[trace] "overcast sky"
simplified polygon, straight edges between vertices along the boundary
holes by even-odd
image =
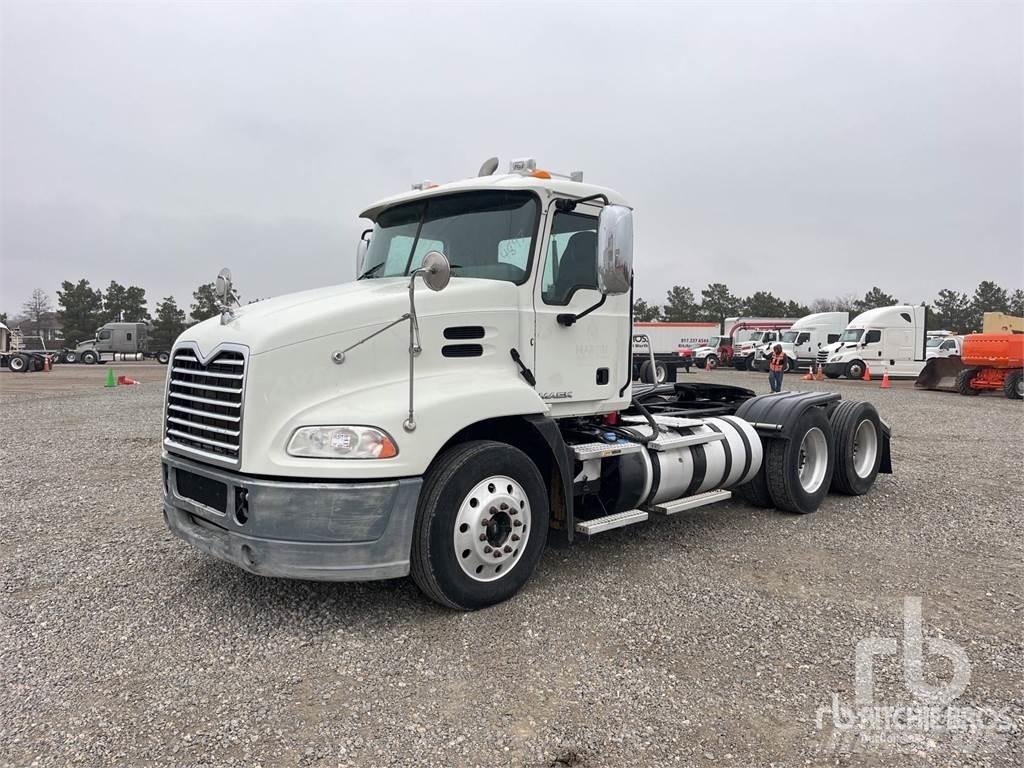
[[[245,300],[351,279],[362,206],[426,178],[442,182],[473,175],[484,158],[534,156],[543,168],[584,171],[588,181],[615,187],[637,207],[637,294],[661,304],[667,287],[722,281],[741,296],[761,289],[804,301],[880,287],[906,301],[930,300],[941,287],[971,290],[983,278],[1014,288],[1024,285],[1023,4],[931,3],[538,4],[254,3],[21,3],[2,0],[0,309],[16,312],[35,286],[54,294],[61,280],[83,277],[102,288],[112,279],[145,287],[151,302],[171,294],[187,307],[192,289],[229,265]]]

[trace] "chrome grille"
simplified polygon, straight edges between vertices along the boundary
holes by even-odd
[[[817,353],[817,363],[820,365],[824,365],[829,355],[829,352],[824,350],[819,350]]]
[[[220,349],[204,364],[192,346],[184,346],[174,351],[170,363],[165,422],[165,443],[169,448],[215,462],[234,466],[239,464],[240,453],[246,358],[244,348]]]

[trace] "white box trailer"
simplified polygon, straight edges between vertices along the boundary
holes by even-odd
[[[707,345],[718,333],[718,324],[701,322],[633,322],[633,336],[634,380],[661,383],[674,381],[679,368],[683,367],[688,371],[693,362],[693,350]],[[653,378],[650,372],[650,354],[653,353]]]
[[[811,514],[832,492],[867,494],[879,473],[890,471],[889,433],[873,406],[819,390],[756,396],[751,390],[705,382],[632,385],[632,210],[619,192],[537,169],[532,160],[514,161],[508,174],[495,175],[497,160],[486,162],[478,178],[415,189],[374,203],[361,213],[374,224],[354,282],[230,307],[230,275],[218,279],[223,313],[184,331],[172,350],[165,402],[161,485],[165,522],[173,533],[202,552],[263,576],[342,581],[411,577],[427,597],[453,609],[474,610],[510,598],[528,582],[549,539],[571,544],[606,531],[738,497],[755,505]]]

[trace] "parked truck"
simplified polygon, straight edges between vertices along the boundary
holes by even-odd
[[[872,377],[881,378],[886,371],[893,377],[916,377],[925,366],[927,306],[896,305],[866,311],[855,317],[845,329],[837,342],[839,346],[828,357],[824,365],[825,375],[832,379],[842,376],[852,379],[863,378],[866,368]]]
[[[49,364],[55,363],[59,353],[47,349],[42,337],[25,337],[19,329],[10,329],[4,324],[0,322],[0,367],[7,367],[11,372],[20,373],[43,370]]]
[[[675,381],[678,369],[682,367],[688,371],[693,362],[693,350],[707,343],[709,339],[718,333],[718,325],[714,323],[690,322],[633,322],[633,379],[643,381],[661,383]]]
[[[760,350],[763,346],[779,342],[784,331],[779,329],[760,329],[752,331],[746,339],[735,344],[733,348],[732,365],[738,370],[755,370],[756,365]]]
[[[727,500],[735,493],[755,505],[800,513],[814,512],[832,490],[849,494],[868,493],[879,472],[890,472],[889,431],[871,404],[841,400],[837,392],[792,392],[758,396],[745,388],[699,383],[632,384],[632,208],[618,192],[537,168],[532,160],[513,161],[508,173],[495,175],[496,159],[469,180],[418,188],[374,203],[361,212],[374,226],[360,246],[356,281],[240,306],[231,305],[230,272],[217,277],[222,313],[183,332],[173,348],[165,402],[162,462],[163,512],[169,529],[196,548],[258,575],[321,580],[368,580],[410,576],[428,597],[452,609],[473,610],[510,598],[528,581],[549,538],[569,544],[607,531]]]
[[[110,359],[116,359],[119,354],[123,358],[147,359],[152,357],[162,364],[167,364],[171,352],[165,348],[151,346],[146,322],[110,322],[97,329],[94,339],[81,342],[72,350],[66,350],[63,355],[64,361],[70,363],[81,362],[87,364],[95,364],[102,361],[105,354]]]
[[[781,346],[786,357],[784,370],[788,371],[800,368],[814,368],[818,363],[820,352],[838,342],[843,332],[849,323],[849,314],[845,312],[821,312],[808,315],[794,322],[790,328],[782,332],[780,339],[776,342],[765,343],[757,351],[754,367],[760,370],[767,370],[768,364],[772,349],[777,343]]]

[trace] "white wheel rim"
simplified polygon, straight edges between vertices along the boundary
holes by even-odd
[[[1024,379],[1018,378],[1015,385],[1016,393],[1018,397],[1024,397]]]
[[[820,488],[825,476],[828,460],[828,444],[822,429],[815,427],[806,432],[800,444],[798,460],[798,477],[803,490],[808,493],[814,493]]]
[[[496,475],[487,478],[476,485],[464,498],[455,521],[453,536],[456,558],[463,572],[474,581],[487,582],[498,580],[511,572],[520,559],[528,541],[532,526],[531,508],[525,491],[517,481],[506,476]]]
[[[667,369],[663,366],[660,365],[656,367],[656,378],[658,383],[664,383],[667,377]]]
[[[873,470],[877,453],[877,431],[872,421],[865,419],[859,423],[855,432],[852,447],[854,472],[861,478],[867,478]]]

